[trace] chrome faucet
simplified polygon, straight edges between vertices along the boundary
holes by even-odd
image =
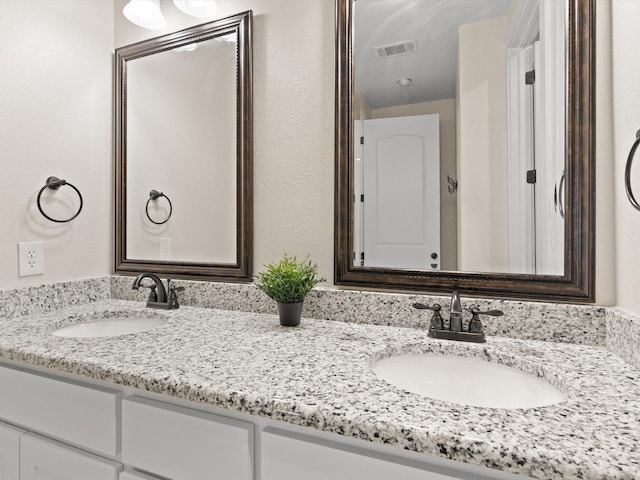
[[[184,287],[175,287],[171,286],[171,280],[167,279],[167,288],[165,289],[163,282],[156,274],[145,272],[136,277],[132,285],[132,289],[137,290],[141,287],[150,288],[150,294],[146,306],[150,308],[167,309],[175,309],[179,308],[177,292],[184,290]],[[150,279],[155,283],[152,285],[143,285],[142,280],[146,278]]]

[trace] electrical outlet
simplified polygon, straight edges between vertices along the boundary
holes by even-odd
[[[160,259],[163,260],[171,260],[171,256],[172,240],[171,238],[160,238]]]
[[[44,260],[43,241],[36,241],[34,242],[19,242],[18,245],[19,271],[19,276],[26,276],[44,274]]]

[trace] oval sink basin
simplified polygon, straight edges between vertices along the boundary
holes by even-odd
[[[137,317],[131,317],[124,316],[120,317],[113,317],[97,320],[88,321],[83,323],[66,326],[58,329],[52,332],[55,336],[82,338],[116,336],[147,331],[156,327],[164,323],[165,319],[161,318]]]
[[[564,394],[542,379],[516,369],[502,365],[485,361],[478,358],[427,354],[408,354],[386,358],[374,364],[371,368],[378,376],[396,387],[434,399],[470,406],[510,409],[532,408],[551,405],[562,401],[566,398]]]

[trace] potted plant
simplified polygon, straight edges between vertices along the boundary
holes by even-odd
[[[258,273],[255,277],[255,286],[276,302],[281,326],[298,326],[300,321],[303,303],[305,296],[312,288],[326,279],[317,277],[317,264],[313,264],[308,258],[299,262],[296,257],[285,254],[279,262],[265,265],[265,271]]]

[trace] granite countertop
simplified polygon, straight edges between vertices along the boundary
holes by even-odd
[[[146,309],[143,303],[118,300],[105,300],[44,314],[1,320],[0,357],[6,359],[207,404],[465,462],[538,478],[631,479],[640,477],[640,373],[604,348],[492,337],[484,344],[467,344],[429,339],[425,330],[303,319],[300,328],[280,328],[277,316],[188,307],[169,312]],[[509,410],[461,406],[423,397],[395,388],[370,372],[371,362],[396,353],[418,353],[422,352],[444,353],[480,357],[542,376],[568,395],[566,400],[550,407]],[[166,316],[165,324],[146,332],[115,337],[77,339],[52,336],[51,332],[60,326],[117,315]]]

